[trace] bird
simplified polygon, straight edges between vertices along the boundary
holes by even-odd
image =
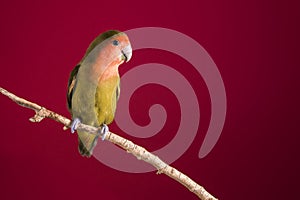
[[[116,30],[109,30],[97,36],[88,47],[85,54],[79,63],[74,68],[71,72],[68,82],[67,99],[67,105],[72,117],[71,127],[71,132],[74,133],[79,123],[81,123],[99,128],[102,134],[102,140],[105,140],[105,135],[109,132],[108,126],[114,119],[116,108],[120,93],[120,78],[118,70],[119,65],[130,60],[132,56],[132,48],[128,36],[123,32]],[[77,131],[78,139],[78,147],[79,151],[82,156],[91,157],[98,140],[99,134],[95,135],[81,131]]]

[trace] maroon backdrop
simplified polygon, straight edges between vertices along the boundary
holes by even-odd
[[[108,29],[126,30],[141,27],[152,26],[163,27],[179,31],[198,41],[209,53],[216,63],[223,78],[227,94],[227,115],[225,125],[219,141],[211,153],[203,159],[198,159],[198,152],[209,122],[210,110],[209,96],[201,76],[192,78],[191,83],[200,81],[196,87],[204,93],[197,94],[201,101],[201,125],[196,139],[186,153],[172,164],[193,178],[220,199],[285,199],[296,196],[299,174],[299,151],[297,147],[299,140],[299,68],[298,48],[299,40],[299,5],[293,2],[283,3],[272,1],[183,1],[174,2],[152,1],[147,2],[135,1],[114,1],[85,1],[81,3],[57,1],[44,2],[28,1],[1,1],[0,6],[0,55],[1,61],[0,86],[69,117],[66,107],[66,86],[69,73],[81,57],[90,41],[98,34]],[[50,120],[45,120],[39,124],[29,123],[28,118],[32,116],[33,112],[16,105],[5,97],[0,95],[1,144],[0,149],[0,199],[131,199],[197,199],[195,195],[171,179],[154,173],[132,174],[117,171],[106,166],[94,158],[87,159],[80,156],[77,150],[77,136],[63,131],[61,125]],[[154,61],[164,63],[178,69],[178,63],[183,62],[175,56],[156,51],[149,53],[136,52],[131,62],[124,65],[120,70],[122,74],[135,65]],[[137,123],[147,123],[147,115],[139,112],[147,110],[142,106],[143,92],[138,90],[134,96],[133,117],[138,117]],[[173,136],[166,133],[166,139],[161,132],[160,139],[154,139],[151,143],[146,140],[135,139],[136,142],[150,149],[159,148]],[[162,97],[174,99],[173,94],[167,91]],[[160,95],[164,89],[154,85]],[[118,128],[114,124],[110,127],[117,132]],[[171,103],[177,104],[175,99]]]

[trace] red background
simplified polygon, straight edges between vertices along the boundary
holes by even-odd
[[[209,53],[216,63],[223,78],[227,93],[228,107],[225,125],[219,141],[211,153],[203,159],[198,159],[198,152],[209,122],[210,110],[209,96],[205,84],[200,76],[192,76],[190,81],[198,93],[201,110],[201,125],[196,139],[186,153],[172,165],[191,177],[220,199],[281,199],[296,198],[299,174],[299,152],[297,148],[299,144],[299,71],[299,11],[297,3],[282,1],[180,1],[151,1],[147,2],[135,1],[82,1],[82,3],[57,1],[42,2],[36,1],[12,1],[0,2],[0,55],[1,61],[0,86],[57,112],[69,117],[65,97],[67,80],[70,71],[81,58],[91,40],[100,33],[108,29],[126,30],[141,27],[152,26],[163,27],[179,31],[198,41]],[[94,158],[87,159],[80,156],[77,150],[77,137],[68,131],[64,132],[61,125],[51,120],[45,120],[39,124],[30,123],[27,119],[33,115],[33,111],[19,107],[2,95],[0,101],[1,140],[0,151],[0,199],[165,199],[198,199],[194,195],[179,184],[163,175],[153,173],[131,174],[120,172],[105,166]],[[135,65],[154,61],[164,63],[177,68],[184,61],[171,54],[157,52],[135,52],[131,62],[123,65],[120,69],[122,74]],[[149,149],[161,148],[173,136],[167,133],[178,125],[169,123],[178,119],[174,108],[175,116],[170,118],[165,130],[166,139],[162,132],[151,142],[133,138],[135,142]],[[134,96],[133,117],[138,117],[141,124],[146,123],[147,119],[142,99],[150,93],[139,90]],[[173,99],[171,105],[178,106],[171,92],[166,91],[163,97]],[[191,74],[188,67],[182,70],[185,75]],[[161,87],[154,86],[160,95]],[[111,130],[118,131],[116,126],[112,125]],[[150,101],[157,102],[157,96]]]

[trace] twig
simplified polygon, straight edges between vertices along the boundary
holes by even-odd
[[[139,159],[144,161],[154,166],[158,170],[158,174],[164,173],[165,174],[182,184],[192,192],[196,194],[200,199],[205,200],[217,200],[201,186],[187,176],[176,169],[170,166],[164,162],[158,157],[149,152],[144,148],[135,144],[128,140],[111,132],[109,132],[105,137],[105,139],[119,146]],[[45,118],[50,118],[64,125],[64,130],[69,129],[71,122],[71,120],[65,117],[43,107],[39,105],[26,100],[15,95],[0,87],[0,92],[18,104],[24,107],[31,109],[35,111],[35,116],[29,119],[32,122],[39,122]],[[77,128],[77,130],[88,132],[92,134],[99,134],[99,130],[95,127],[94,127],[80,123]]]

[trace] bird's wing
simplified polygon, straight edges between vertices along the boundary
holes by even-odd
[[[76,82],[76,79],[80,65],[79,63],[72,71],[69,78],[68,83],[67,101],[68,108],[71,112],[72,104],[72,97],[73,95]]]

